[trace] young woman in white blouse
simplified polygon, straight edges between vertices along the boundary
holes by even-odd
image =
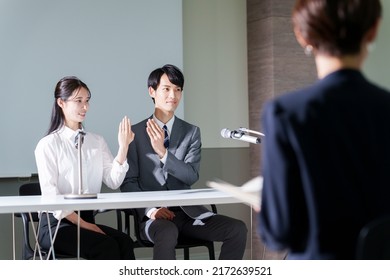
[[[62,79],[56,84],[50,127],[46,136],[39,141],[35,151],[35,155],[42,195],[44,196],[77,193],[78,187],[78,154],[74,139],[83,128],[82,124],[88,111],[91,94],[86,84],[76,77],[70,76]],[[89,132],[85,134],[82,146],[82,162],[83,193],[100,193],[102,182],[110,188],[115,189],[120,186],[128,170],[127,155],[128,147],[134,138],[129,118],[124,117],[119,125],[118,138],[119,148],[115,159],[111,153],[103,137]],[[80,211],[80,257],[87,259],[135,259],[131,239],[128,235],[108,226],[95,224],[93,211]],[[78,212],[63,210],[59,210],[47,213],[41,213],[41,222],[39,232],[39,243],[44,248],[50,248],[50,232],[53,236],[58,223],[60,223],[54,244],[55,252],[64,254],[77,256],[77,232]]]

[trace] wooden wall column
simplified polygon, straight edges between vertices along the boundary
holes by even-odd
[[[293,0],[247,0],[248,69],[249,111],[249,127],[253,130],[262,131],[261,122],[261,116],[263,104],[268,100],[284,93],[304,86],[312,83],[316,78],[316,73],[313,58],[305,56],[302,49],[298,44],[293,34],[291,20],[291,13],[294,2]],[[285,256],[285,252],[273,252],[268,250],[263,244],[257,232],[258,223],[257,218],[257,214],[253,212],[253,222],[252,233],[253,239],[252,250],[252,259],[281,259]],[[262,174],[261,161],[261,153],[262,145],[250,145],[251,178]]]

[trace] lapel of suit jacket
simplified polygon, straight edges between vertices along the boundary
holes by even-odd
[[[177,149],[179,145],[180,140],[182,137],[182,128],[183,124],[182,120],[176,117],[175,116],[175,120],[173,124],[172,129],[169,140],[169,146],[168,151],[172,153],[173,154],[175,154]]]

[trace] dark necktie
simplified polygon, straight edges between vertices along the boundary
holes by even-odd
[[[168,130],[166,125],[163,126],[164,134],[164,147],[167,148],[169,147],[169,141]]]

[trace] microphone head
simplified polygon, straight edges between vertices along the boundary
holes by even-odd
[[[85,131],[84,131],[80,129],[79,128],[78,133],[75,138],[75,148],[78,149],[78,145],[79,139],[80,137],[81,144],[83,144],[84,138],[85,134],[86,135]]]
[[[221,130],[221,136],[224,138],[230,138],[231,132],[229,129],[225,128]]]

